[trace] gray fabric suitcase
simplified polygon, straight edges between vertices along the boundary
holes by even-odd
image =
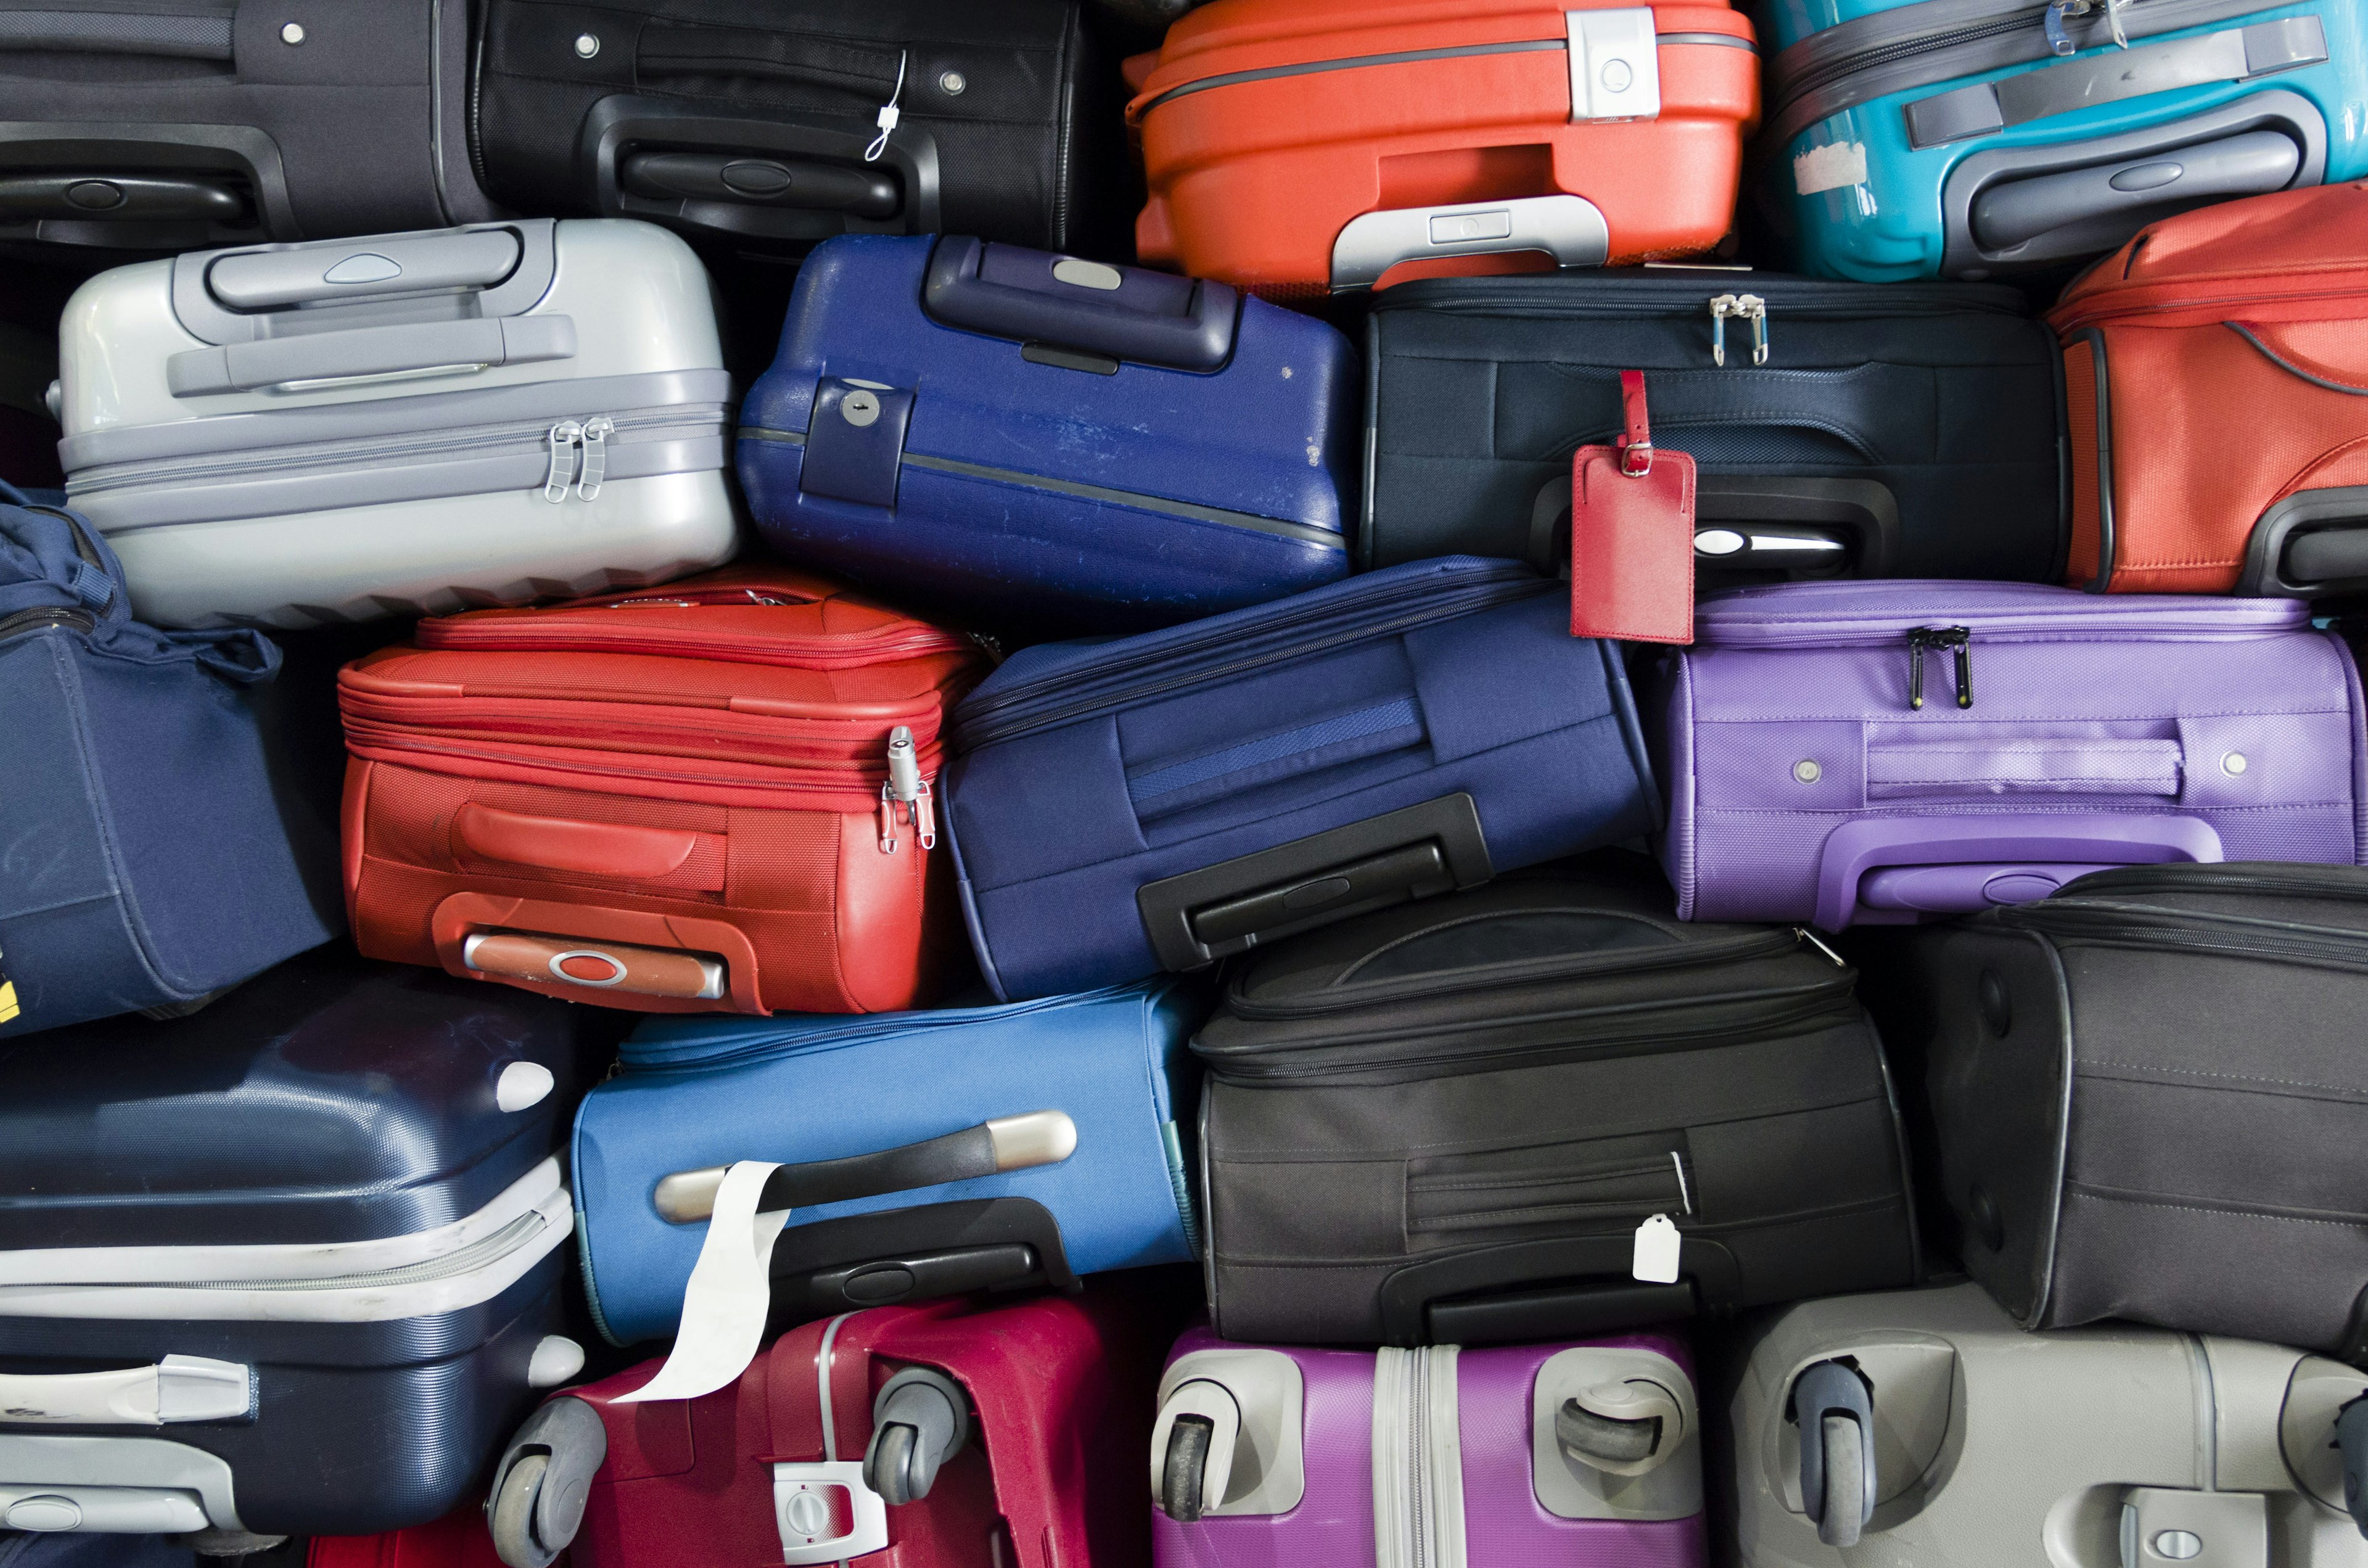
[[[464,123],[471,21],[466,0],[0,0],[0,244],[64,255],[174,251],[266,240],[314,239],[473,222],[498,215],[472,174]]]

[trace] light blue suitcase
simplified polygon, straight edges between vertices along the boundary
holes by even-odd
[[[1080,1274],[1191,1260],[1199,1250],[1185,1153],[1197,1108],[1196,1074],[1185,1044],[1208,1010],[1198,983],[1168,979],[1010,1006],[845,1017],[788,1015],[770,1019],[650,1018],[621,1047],[620,1072],[585,1097],[573,1142],[584,1281],[600,1331],[620,1345],[673,1335],[724,1166],[741,1161],[781,1162],[758,1207],[791,1209],[770,1256],[771,1304],[777,1324],[902,1301],[1033,1282],[1074,1290]]]
[[[2115,248],[2151,221],[2213,201],[2358,177],[2368,171],[2368,0],[2264,6],[2256,0],[1779,0],[1771,6],[1776,41],[1757,183],[1771,219],[1803,272],[1875,282],[1941,276],[1971,279],[2078,260]]]

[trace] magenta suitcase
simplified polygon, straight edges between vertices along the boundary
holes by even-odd
[[[1236,1345],[1196,1328],[1178,1342],[1162,1380],[1150,1453],[1156,1568],[1479,1568],[1504,1563],[1582,1568],[1702,1568],[1707,1549],[1692,1362],[1682,1341],[1666,1333],[1642,1333],[1572,1344],[1356,1351]]]

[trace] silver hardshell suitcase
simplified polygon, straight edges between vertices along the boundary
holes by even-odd
[[[1732,1406],[1733,1480],[1741,1562],[1749,1568],[1836,1568],[1875,1563],[1951,1568],[2353,1568],[2368,1563],[2368,1544],[2346,1512],[2346,1460],[2360,1468],[2368,1406],[2344,1416],[2368,1389],[2368,1375],[2334,1360],[2286,1347],[2119,1324],[2032,1334],[2021,1329],[1974,1283],[1809,1301],[1763,1324]]]
[[[731,398],[706,271],[685,244],[659,227],[632,222],[542,219],[335,242],[234,247],[129,266],[94,277],[70,301],[62,327],[58,404],[70,498],[106,533],[123,561],[137,615],[169,627],[260,623],[291,628],[386,615],[430,614],[661,582],[729,560],[736,531],[725,480]]]

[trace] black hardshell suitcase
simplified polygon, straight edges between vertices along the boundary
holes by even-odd
[[[1624,429],[1620,372],[1643,371],[1655,445],[1692,454],[1698,469],[1694,559],[1702,587],[1843,576],[2059,581],[2066,544],[2059,350],[2019,293],[2005,287],[1955,283],[1854,284],[1708,267],[1413,282],[1378,295],[1368,326],[1369,469],[1359,553],[1364,569],[1452,551],[1511,557],[1567,573],[1572,455],[1579,446],[1610,444]]]
[[[1853,997],[1853,972],[1801,929],[1677,922],[1667,890],[1641,858],[1615,854],[1370,915],[1260,949],[1231,980],[1224,1006],[1193,1043],[1206,1068],[1201,1146],[1212,1323],[1226,1339],[1293,1343],[1466,1344],[1588,1337],[1649,1322],[1912,1282],[1918,1264],[1896,1111],[1876,1033]],[[1679,1233],[1676,1282],[1635,1278],[1637,1231],[1661,1215]]]
[[[47,1032],[0,1052],[0,1519],[17,1528],[110,1533],[363,1534],[424,1524],[472,1499],[486,1467],[541,1388],[575,1372],[582,1351],[563,1335],[561,1287],[572,1262],[572,1209],[560,1155],[579,1093],[598,1074],[618,1016],[323,949],[281,966],[188,1017],[164,1023],[133,1016]]]
[[[1884,1026],[1929,1101],[1938,1183],[1966,1270],[2028,1328],[2070,1327],[2112,1318],[2295,1346],[2368,1366],[2368,868],[2237,862],[2122,868],[2082,877],[2044,900],[1897,935],[1866,956],[1884,960]]]
[[[732,249],[796,255],[839,233],[953,233],[1051,250],[1104,249],[1132,217],[1118,186],[1123,143],[1114,63],[1100,61],[1073,0],[486,0],[471,108],[471,140],[484,183],[502,199],[541,213],[643,218]]]
[[[121,252],[171,252],[266,241],[294,241],[453,226],[499,216],[474,179],[467,153],[465,103],[471,41],[470,0],[0,0],[0,244],[104,264]]]

